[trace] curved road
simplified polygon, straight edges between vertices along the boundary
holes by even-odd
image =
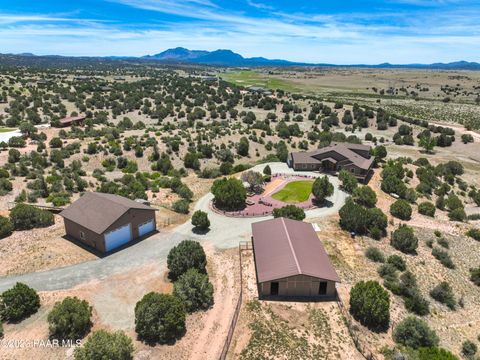
[[[17,282],[23,282],[40,291],[50,291],[71,288],[82,283],[98,279],[103,279],[111,275],[124,272],[148,263],[157,262],[162,265],[166,265],[166,259],[170,249],[184,239],[192,239],[208,242],[219,248],[225,249],[238,246],[239,242],[250,238],[252,223],[272,218],[271,216],[251,218],[237,218],[225,217],[210,210],[209,204],[214,196],[210,193],[200,198],[193,210],[201,210],[207,212],[211,223],[210,230],[207,234],[200,235],[192,232],[192,225],[189,221],[165,233],[158,233],[142,241],[109,256],[78,264],[46,271],[4,277],[0,278],[0,293],[11,287]],[[329,199],[332,204],[331,207],[314,209],[306,211],[307,218],[314,218],[331,215],[337,212],[345,202],[346,194],[338,188],[338,178],[329,177],[335,189],[334,194]],[[273,173],[296,173],[283,163],[269,163]],[[320,174],[311,172],[303,172],[300,174],[315,176],[320,176]],[[252,168],[257,171],[262,171],[265,164]]]

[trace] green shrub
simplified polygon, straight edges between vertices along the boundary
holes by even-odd
[[[405,260],[400,256],[398,255],[392,255],[387,258],[387,263],[393,265],[397,270],[401,271],[405,271],[407,267]]]
[[[412,207],[406,200],[400,199],[396,201],[390,206],[390,212],[393,216],[403,220],[409,220],[411,219],[412,211]]]
[[[174,284],[173,294],[183,301],[186,311],[190,313],[199,310],[205,310],[211,307],[214,301],[213,296],[213,286],[210,282],[207,274],[199,273],[197,269],[191,268],[186,273],[182,274]]]
[[[449,249],[449,241],[447,239],[443,238],[438,238],[437,241],[438,244],[443,247],[447,249]]]
[[[306,216],[304,210],[294,205],[287,205],[285,206],[280,208],[276,208],[273,210],[273,214],[274,218],[283,217],[294,220],[299,220],[299,221],[303,220]]]
[[[470,269],[470,279],[475,285],[480,286],[480,267],[478,268],[474,268]]]
[[[8,290],[7,290],[0,295],[0,318],[10,322],[18,322],[36,313],[40,306],[40,298],[35,290],[22,283],[17,282],[15,286]]]
[[[469,340],[467,340],[462,343],[462,353],[465,357],[470,358],[472,358],[477,352],[477,348],[476,344]]]
[[[372,329],[384,331],[388,328],[390,320],[390,298],[388,292],[382,288],[378,282],[372,281],[361,281],[352,288],[350,292],[350,312],[354,318],[362,324]]]
[[[316,202],[321,203],[319,204],[324,203],[326,198],[332,195],[333,195],[334,189],[333,185],[329,181],[327,176],[323,176],[325,177],[320,177],[316,178],[312,186],[312,194],[314,195]]]
[[[435,247],[435,248],[432,249],[432,254],[436,259],[440,261],[442,265],[450,269],[454,269],[455,265],[447,252]]]
[[[427,202],[423,202],[418,205],[418,212],[423,215],[431,217],[434,217],[436,210],[436,208],[434,204],[430,202],[426,201]]]
[[[67,297],[61,302],[57,302],[48,315],[48,318],[50,337],[54,339],[65,340],[75,340],[82,339],[89,331],[92,325],[91,319],[92,313],[92,308],[87,301],[74,297]]]
[[[131,339],[122,331],[118,331],[113,333],[103,330],[99,330],[92,333],[85,342],[83,346],[75,349],[74,356],[74,360],[92,360],[96,359],[100,360],[104,359],[119,360],[129,360],[133,359],[134,346]]]
[[[222,178],[224,179],[215,180],[212,186],[211,191],[214,196],[214,203],[217,208],[230,211],[243,209],[245,205],[246,197],[246,190],[242,182],[235,178]]]
[[[1,216],[0,217],[0,239],[1,239],[8,236],[12,233],[13,229],[13,226],[9,218]]]
[[[161,294],[152,292],[145,295],[135,306],[135,329],[140,339],[150,344],[161,343],[172,343],[183,335],[186,329],[185,324],[186,315],[184,306],[181,300],[175,296],[167,294]]]
[[[378,269],[377,271],[379,275],[383,278],[392,280],[397,278],[396,277],[397,270],[393,265],[389,264],[382,264]]]
[[[353,192],[352,199],[358,204],[368,208],[374,208],[377,202],[377,197],[375,192],[368,186],[360,186],[362,187],[357,187]]]
[[[3,325],[0,319],[0,339],[2,338],[4,334]]]
[[[189,201],[184,199],[180,199],[182,200],[177,200],[177,201],[173,203],[172,208],[175,212],[183,214],[188,214],[189,212]]]
[[[385,262],[385,257],[381,250],[375,247],[368,247],[365,252],[365,256],[372,261],[381,263]]]
[[[422,316],[429,314],[429,302],[417,291],[410,295],[412,296],[404,297],[404,301],[405,307],[408,311],[417,315]]]
[[[458,360],[458,357],[453,354],[450,352],[444,349],[435,347],[431,347],[427,348],[420,348],[418,352],[418,360]]]
[[[29,205],[25,204],[18,204],[11,210],[10,215],[10,219],[13,226],[15,230],[27,230],[37,228],[46,227],[50,226],[54,224],[54,218],[53,214],[47,211],[39,209]]]
[[[205,230],[209,228],[210,226],[210,222],[208,218],[208,214],[207,213],[200,210],[196,210],[191,219],[192,225],[201,230]]]
[[[439,284],[434,288],[430,291],[430,296],[435,300],[447,306],[451,309],[454,310],[456,307],[456,302],[452,289],[448,283],[446,282],[442,282]]]
[[[453,210],[448,213],[449,218],[451,221],[455,221],[462,222],[466,220],[467,216],[463,208],[458,208]]]
[[[339,179],[342,183],[341,188],[346,192],[352,194],[355,189],[358,185],[358,181],[356,177],[348,171],[346,170],[341,170],[339,173],[338,177]]]
[[[340,218],[340,225],[342,229],[361,235],[369,235],[376,239],[378,239],[384,235],[388,224],[388,220],[385,214],[381,210],[376,208],[368,209],[356,203],[350,198],[349,198],[339,212]]]
[[[467,231],[466,235],[478,241],[480,241],[480,229],[474,228],[472,228]]]
[[[401,321],[395,328],[393,332],[393,338],[396,343],[415,349],[426,347],[435,347],[439,344],[439,339],[434,330],[431,330],[426,322],[420,319],[410,316]]]
[[[167,259],[167,264],[169,271],[169,277],[174,280],[178,279],[181,275],[185,273],[191,268],[197,269],[201,273],[206,273],[206,266],[207,262],[205,253],[202,246],[198,242],[190,240],[184,240],[170,250]]]
[[[391,245],[396,249],[405,253],[414,254],[418,246],[418,240],[415,236],[412,228],[406,225],[402,224],[393,232],[391,239]]]

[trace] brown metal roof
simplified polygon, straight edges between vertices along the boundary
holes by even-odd
[[[324,160],[320,155],[333,151],[339,154],[361,169],[368,170],[373,163],[374,158],[372,157],[366,158],[353,151],[357,150],[370,151],[370,146],[361,144],[339,143],[332,143],[331,145],[309,152],[297,152],[291,154],[292,159],[297,163],[309,164],[318,163]]]
[[[87,192],[67,208],[60,213],[61,216],[97,233],[101,234],[125,213],[130,209],[151,210],[155,210],[154,208],[132,200],[117,195],[92,192]]]
[[[252,223],[253,245],[258,281],[260,283],[284,278],[297,275],[305,275],[332,281],[339,282],[340,280],[328,256],[311,224],[284,218],[277,218],[275,219]]]

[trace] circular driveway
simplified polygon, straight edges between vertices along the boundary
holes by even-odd
[[[165,266],[168,253],[173,246],[186,239],[192,239],[202,242],[208,242],[221,249],[237,247],[240,241],[250,240],[252,223],[272,218],[272,216],[249,218],[234,218],[221,215],[211,210],[209,205],[213,198],[213,194],[209,193],[198,200],[193,211],[200,210],[207,212],[211,223],[210,230],[205,234],[194,234],[190,220],[170,231],[157,233],[142,241],[109,256],[78,264],[46,271],[5,277],[0,278],[0,292],[12,287],[18,281],[23,282],[38,290],[55,290],[71,288],[82,283],[97,279],[103,279],[111,275],[128,271],[137,267],[154,262]],[[328,198],[332,206],[309,210],[305,211],[307,219],[333,215],[342,207],[348,195],[339,189],[339,182],[337,178],[329,176],[329,180],[334,186],[334,194]],[[252,170],[262,172],[265,165],[270,165],[272,173],[312,175],[316,177],[324,175],[312,172],[296,172],[283,163],[271,163],[254,166]]]

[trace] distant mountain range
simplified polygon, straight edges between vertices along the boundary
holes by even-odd
[[[14,55],[10,54],[0,55],[0,63],[15,63],[17,60],[19,64],[29,63],[42,60],[46,62],[53,59],[58,63],[68,63],[69,61],[96,62],[115,61],[119,60],[131,62],[156,62],[168,64],[193,64],[230,67],[317,67],[350,67],[392,69],[398,68],[417,69],[462,70],[480,70],[480,63],[474,62],[460,61],[448,63],[418,64],[396,64],[384,63],[375,65],[363,64],[342,65],[323,63],[310,63],[294,62],[278,59],[269,59],[261,57],[246,58],[241,55],[230,50],[221,49],[213,51],[195,50],[191,50],[180,47],[169,49],[157,54],[138,57],[119,56],[101,57],[68,57],[52,55],[50,56],[36,56],[30,53],[26,53]]]

